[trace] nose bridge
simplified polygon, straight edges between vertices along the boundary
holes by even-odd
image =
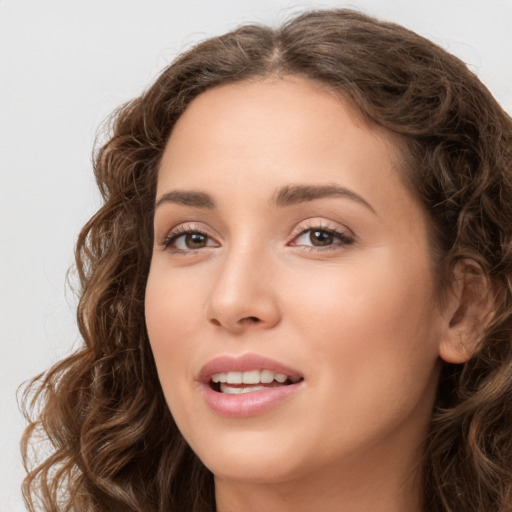
[[[224,327],[229,330],[238,332],[251,326],[270,327],[276,324],[279,320],[279,313],[277,301],[272,281],[273,262],[271,254],[251,241],[241,241],[227,250],[218,275],[212,287],[206,308],[207,320],[215,325]]]

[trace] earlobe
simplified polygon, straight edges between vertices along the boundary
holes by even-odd
[[[456,264],[453,271],[453,282],[447,306],[448,320],[448,325],[439,346],[439,356],[446,362],[456,364],[465,363],[477,350],[485,329],[492,317],[494,309],[494,303],[489,279],[478,263],[470,259],[461,259]]]

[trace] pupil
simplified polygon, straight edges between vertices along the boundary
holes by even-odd
[[[196,248],[203,247],[205,243],[205,236],[199,233],[191,233],[193,234],[188,234],[186,238],[186,244],[188,248]]]
[[[313,231],[310,236],[310,239],[313,245],[320,246],[329,245],[333,243],[333,236],[331,233],[324,231],[320,231],[316,230],[318,231]]]

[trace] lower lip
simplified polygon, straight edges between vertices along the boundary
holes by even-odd
[[[275,407],[298,391],[302,386],[302,380],[301,382],[284,386],[272,387],[262,390],[238,394],[228,394],[215,391],[207,384],[202,385],[203,396],[208,406],[215,412],[220,415],[228,417],[245,417],[254,416],[266,412]]]

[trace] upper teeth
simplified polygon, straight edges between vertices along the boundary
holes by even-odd
[[[268,370],[250,370],[252,371],[238,372],[216,373],[212,375],[212,381],[215,383],[242,384],[249,384],[270,383],[275,380],[279,383],[283,383],[289,378],[286,374],[278,373]],[[296,382],[301,379],[297,377],[290,377],[291,382]]]

